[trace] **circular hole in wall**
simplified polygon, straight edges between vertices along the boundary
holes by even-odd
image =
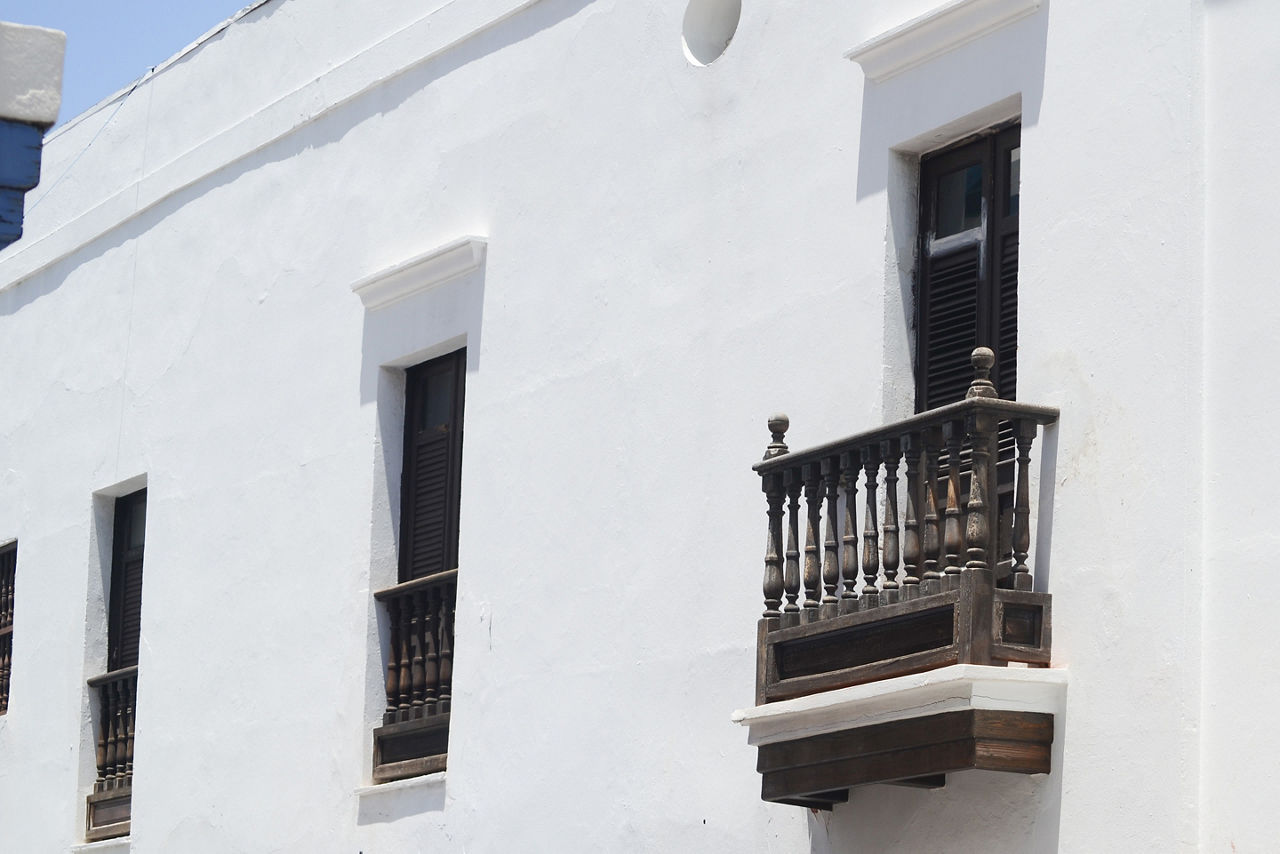
[[[741,0],[689,0],[683,22],[683,42],[686,56],[691,63],[702,66],[709,65],[723,54],[735,34],[741,15]]]

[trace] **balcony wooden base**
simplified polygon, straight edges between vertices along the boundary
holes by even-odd
[[[763,619],[760,624],[757,684],[757,703],[771,702],[958,664],[1004,665],[1013,660],[1040,667],[1049,665],[1051,650],[1051,598],[1049,594],[996,588],[990,570],[967,570],[945,580],[943,591],[778,629]]]
[[[87,796],[86,841],[91,842],[124,836],[130,834],[131,816],[131,783],[92,793]]]
[[[939,785],[938,775],[961,770],[980,769],[1032,774],[1049,772],[1054,727],[1052,714],[976,709],[937,713],[759,746],[758,769],[763,776],[762,797],[767,801],[829,809],[833,804],[847,800],[849,787],[895,781],[916,785]]]
[[[446,770],[449,714],[445,713],[422,718],[388,724],[374,729],[374,757],[373,780],[375,784]]]

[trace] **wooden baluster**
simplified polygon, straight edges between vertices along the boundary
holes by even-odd
[[[762,487],[766,495],[768,528],[763,587],[765,610],[763,614],[768,632],[780,626],[783,585],[781,556],[782,542],[782,525],[784,494],[781,475],[767,474],[762,477]]]
[[[945,553],[944,589],[951,590],[959,580],[961,552],[964,544],[960,505],[962,490],[960,470],[963,427],[962,422],[946,422],[943,428],[948,454],[948,476],[943,548]]]
[[[807,518],[804,560],[804,576],[805,598],[801,619],[802,623],[813,622],[819,618],[819,601],[821,594],[821,566],[820,551],[822,496],[821,466],[818,462],[804,464],[802,471],[807,512]]]
[[[107,697],[107,707],[110,718],[110,732],[108,748],[108,780],[110,787],[114,787],[122,761],[123,747],[121,735],[122,730],[120,716],[119,689],[118,682],[112,681],[105,686]]]
[[[858,600],[856,594],[859,578],[858,555],[858,537],[856,527],[856,489],[858,476],[860,469],[860,462],[852,452],[843,452],[840,457],[840,463],[845,485],[845,504],[844,525],[841,543],[842,571],[843,590],[840,603],[840,614],[850,613],[858,608]]]
[[[115,749],[115,731],[114,712],[112,702],[112,688],[109,682],[99,686],[100,696],[100,706],[104,721],[106,746],[104,762],[101,771],[104,788],[108,788],[114,775]]]
[[[411,671],[411,720],[423,717],[425,679],[424,668],[424,650],[425,644],[423,635],[425,630],[424,597],[422,590],[417,590],[405,599],[410,599],[412,610],[411,622],[412,650]]]
[[[879,572],[878,528],[876,508],[877,479],[878,475],[879,461],[874,448],[869,445],[861,449],[861,458],[865,474],[865,519],[863,529],[863,543],[862,562],[864,581],[861,600],[863,608],[872,608],[880,605],[880,595],[876,585]]]
[[[102,791],[104,787],[106,778],[105,774],[108,757],[109,718],[106,704],[106,694],[105,687],[99,687],[99,723],[97,735],[96,756],[97,776],[94,791]]]
[[[788,527],[785,557],[784,588],[787,601],[784,607],[781,622],[782,627],[799,625],[800,620],[798,598],[800,588],[799,539],[799,494],[802,486],[799,469],[788,469],[783,477],[788,498]]]
[[[766,495],[767,504],[768,530],[763,588],[765,607],[763,616],[766,621],[766,631],[771,631],[779,627],[781,620],[781,602],[783,589],[781,555],[782,543],[782,523],[784,488],[782,477],[775,473],[762,476],[762,487]],[[788,449],[784,439],[790,422],[786,415],[780,413],[772,416],[768,422],[772,440],[765,453],[765,460],[788,453]]]
[[[456,583],[450,583],[444,586],[442,598],[443,606],[440,612],[440,651],[439,655],[440,687],[438,706],[440,714],[449,712],[451,704],[451,689],[452,655],[454,633],[453,628],[456,598]]]
[[[979,411],[966,416],[966,429],[972,448],[972,460],[966,530],[967,557],[966,568],[972,570],[990,569],[988,558],[998,558],[996,546],[991,538],[993,526],[989,517],[990,503],[988,492],[991,485],[989,465],[996,440],[997,421],[993,415]],[[994,352],[985,346],[972,351],[971,361],[976,374],[966,394],[966,399],[994,399],[998,396],[989,376],[994,362]]]
[[[942,588],[942,574],[939,570],[941,551],[941,535],[938,505],[938,485],[939,463],[942,441],[941,432],[936,428],[932,428],[924,434],[925,462],[924,495],[925,505],[923,547],[925,572],[922,578],[922,595],[930,595],[940,592]]]
[[[399,601],[400,621],[399,627],[400,643],[398,654],[399,670],[396,696],[397,708],[396,721],[409,720],[411,694],[412,690],[411,661],[412,661],[410,648],[412,607],[408,597],[396,596]]]
[[[840,471],[837,458],[831,457],[822,460],[822,471],[826,489],[826,519],[822,578],[825,591],[820,610],[820,618],[827,619],[837,616],[839,612],[839,599],[837,595],[837,588],[840,582],[840,568],[838,552],[838,498]]]
[[[898,440],[883,440],[880,446],[885,472],[885,511],[884,516],[882,550],[885,579],[883,585],[885,604],[895,604],[900,598],[900,586],[896,579],[900,562],[898,514],[898,477],[897,473],[901,452]]]
[[[125,716],[125,709],[126,701],[124,680],[118,680],[114,682],[115,694],[115,709],[117,725],[117,738],[115,776],[117,788],[124,784],[126,762],[127,730]]]
[[[902,593],[903,599],[909,600],[918,598],[920,581],[918,576],[921,557],[921,543],[918,513],[918,500],[920,492],[919,467],[922,450],[919,434],[914,433],[905,435],[901,438],[902,447],[906,462],[907,495],[904,528],[903,554],[905,575]]]
[[[124,758],[124,781],[126,785],[131,784],[133,769],[135,726],[136,688],[136,673],[135,676],[122,680],[122,686],[124,698],[124,735],[125,739]]]
[[[398,706],[399,667],[398,654],[400,642],[400,607],[398,598],[393,597],[386,600],[389,629],[389,640],[387,658],[387,672],[385,689],[387,700],[387,706],[384,712],[384,724],[395,723]]]
[[[988,569],[987,554],[994,551],[989,540],[991,531],[988,516],[987,486],[988,470],[988,424],[994,430],[994,419],[985,415],[975,415],[968,418],[972,439],[972,464],[967,512],[966,537],[967,554],[966,569],[975,570]]]
[[[1031,447],[1036,435],[1037,423],[1031,419],[1021,419],[1014,423],[1017,447],[1017,481],[1015,497],[1012,543],[1014,560],[1013,581],[1015,590],[1031,590],[1033,585],[1027,562],[1030,544],[1029,517],[1029,468]]]
[[[427,645],[424,672],[424,713],[429,716],[438,713],[440,680],[438,635],[440,630],[441,588],[436,586],[425,593],[427,612],[425,638]]]
[[[7,712],[10,676],[11,656],[11,636],[0,637],[0,713]]]

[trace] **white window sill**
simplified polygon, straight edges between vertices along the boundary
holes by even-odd
[[[357,796],[361,798],[383,794],[409,790],[443,788],[447,771],[442,771],[434,773],[375,785],[363,786],[356,789]]]
[[[441,812],[445,809],[446,779],[447,771],[433,773],[377,785],[365,786],[356,789],[358,805],[357,824],[364,825],[393,822],[410,816],[433,812]]]
[[[131,848],[131,837],[125,835],[124,837],[88,843],[73,845],[70,850],[74,854],[127,854]]]

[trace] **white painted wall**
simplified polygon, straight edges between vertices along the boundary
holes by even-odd
[[[133,852],[648,851],[910,851],[945,841],[955,851],[1229,850],[1276,837],[1264,807],[1275,786],[1237,771],[1275,746],[1252,700],[1271,536],[1248,511],[1271,479],[1253,451],[1277,399],[1240,383],[1265,350],[1241,347],[1236,329],[1265,323],[1267,291],[1246,249],[1265,242],[1266,214],[1236,205],[1238,192],[1262,193],[1263,151],[1239,143],[1275,132],[1265,104],[1275,85],[1262,3],[1045,3],[1033,14],[883,83],[867,83],[845,50],[931,8],[932,0],[854,4],[746,3],[730,47],[708,67],[690,65],[682,48],[683,2],[472,0],[425,12],[419,4],[276,0],[254,8],[123,95],[51,134],[21,241],[0,254],[0,539],[20,539],[12,701],[0,724],[0,817],[5,851],[64,851],[80,840],[93,763],[86,679],[104,660],[102,492],[145,473],[149,504],[132,843]],[[911,157],[1010,102],[1023,112],[1019,397],[1060,406],[1052,574],[1055,660],[1072,671],[1053,775],[1037,778],[967,773],[936,793],[871,786],[828,816],[760,803],[754,753],[727,715],[751,701],[765,509],[750,467],[767,442],[766,415],[787,410],[795,448],[873,425],[910,409]],[[394,581],[397,366],[466,341],[468,362],[455,695],[449,769],[442,781],[368,791],[371,732],[382,704],[378,615],[369,593]],[[469,233],[489,238],[483,271],[368,313],[351,284]],[[1234,411],[1249,401],[1259,420],[1243,432]],[[1249,585],[1209,586],[1241,566]]]
[[[1202,849],[1209,851],[1267,850],[1280,835],[1280,818],[1274,809],[1273,772],[1267,760],[1276,737],[1264,711],[1280,698],[1280,686],[1273,677],[1280,663],[1270,631],[1273,621],[1267,607],[1279,590],[1270,569],[1280,538],[1267,510],[1277,468],[1257,446],[1274,435],[1280,384],[1271,366],[1280,361],[1280,343],[1274,333],[1275,300],[1267,260],[1277,220],[1269,202],[1280,190],[1280,178],[1269,158],[1276,121],[1273,110],[1259,107],[1280,77],[1280,57],[1257,42],[1256,26],[1272,10],[1263,2],[1206,2],[1206,212],[1204,330],[1205,491],[1204,496],[1204,687],[1202,699]]]

